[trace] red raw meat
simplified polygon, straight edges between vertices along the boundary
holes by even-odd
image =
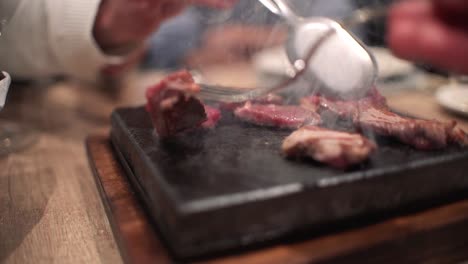
[[[324,163],[337,168],[345,168],[368,159],[369,155],[378,147],[374,143],[363,136],[359,134],[336,131],[314,126],[305,126],[294,132],[283,141],[282,150],[287,157],[308,157],[320,162]]]
[[[191,129],[201,126],[204,127],[214,127],[219,119],[220,115],[219,111],[205,105],[195,97],[200,90],[200,88],[194,81],[190,73],[186,71],[180,71],[172,74],[167,77],[154,86],[147,89],[146,94],[147,101],[146,108],[151,117],[154,126],[157,132],[160,137],[166,137]]]
[[[296,129],[304,125],[315,125],[321,122],[320,116],[314,112],[299,106],[287,106],[268,104],[270,105],[254,104],[247,102],[244,106],[236,109],[234,113],[236,117],[244,121],[258,125],[284,128]]]
[[[450,143],[455,143],[462,146],[468,146],[468,138],[464,131],[456,127],[456,122],[454,121],[444,123],[434,120],[426,120],[404,117],[390,111],[386,103],[385,98],[378,93],[377,90],[373,90],[370,95],[362,99],[355,101],[346,101],[336,100],[316,95],[308,97],[302,99],[301,104],[305,107],[331,111],[340,117],[352,119],[355,126],[362,130],[369,130],[381,135],[394,137],[405,143],[422,150],[438,149],[446,147]]]

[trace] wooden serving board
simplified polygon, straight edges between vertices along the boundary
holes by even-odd
[[[284,240],[241,251],[227,252],[223,255],[213,256],[194,260],[195,262],[212,263],[272,263],[437,263],[454,263],[468,259],[468,200],[461,200],[445,205],[381,221],[353,227],[343,228],[325,233],[311,234],[300,240]],[[90,163],[112,227],[123,257],[127,263],[171,263],[179,261],[173,259],[133,191],[121,166],[113,151],[109,138],[105,136],[91,136],[86,142]]]

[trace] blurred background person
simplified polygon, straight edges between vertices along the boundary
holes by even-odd
[[[164,23],[159,30],[152,35],[144,64],[146,68],[177,68],[185,66],[196,66],[202,64],[211,64],[246,60],[263,48],[278,46],[283,43],[287,35],[286,26],[283,20],[276,15],[272,13],[257,1],[245,0],[239,0],[233,9],[228,11],[221,11],[199,7],[192,7],[180,15]],[[311,16],[322,16],[331,17],[339,20],[348,16],[355,8],[354,1],[338,0],[291,0],[287,1],[298,14],[306,17]]]

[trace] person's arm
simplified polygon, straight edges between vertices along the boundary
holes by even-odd
[[[233,4],[234,0],[142,0],[138,1],[118,0],[38,0],[31,1],[22,0],[1,0],[5,1],[20,1],[19,5],[8,26],[0,38],[0,68],[10,72],[16,78],[36,78],[57,75],[66,75],[85,80],[94,80],[106,65],[120,63],[121,57],[114,57],[110,55],[131,56],[133,49],[146,39],[149,35],[163,20],[179,11],[188,3],[196,3],[219,7],[226,7]]]
[[[85,80],[94,80],[102,67],[107,64],[112,62],[110,57],[105,55],[97,44],[92,34],[96,15],[100,4],[100,0],[63,0],[59,1],[53,0],[36,0],[32,1],[22,0],[5,0],[9,1],[21,1],[0,39],[0,67],[18,78],[37,78],[63,74]]]

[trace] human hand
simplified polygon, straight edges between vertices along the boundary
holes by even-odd
[[[387,39],[390,47],[396,55],[414,61],[428,63],[435,66],[461,74],[468,74],[468,19],[468,1],[464,0],[438,0],[424,1],[411,0],[407,1],[402,1],[394,5],[389,13],[388,30]]]

